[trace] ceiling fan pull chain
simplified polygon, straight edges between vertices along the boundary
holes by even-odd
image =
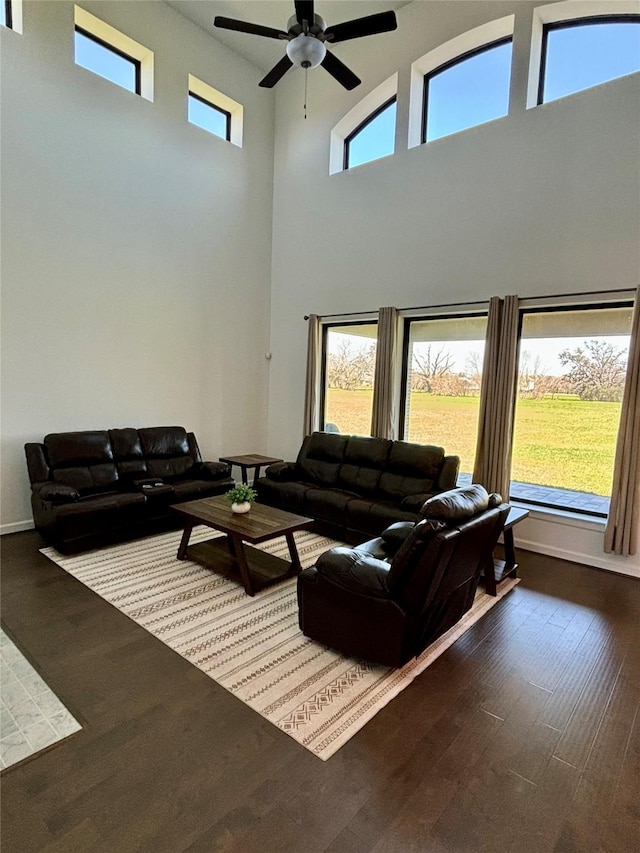
[[[308,74],[308,70],[306,67],[304,70],[305,77],[305,81],[304,104],[304,119],[307,120],[307,88]]]

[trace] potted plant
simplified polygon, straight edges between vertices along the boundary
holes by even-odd
[[[252,488],[245,484],[241,484],[226,493],[226,498],[231,502],[231,508],[234,513],[245,513],[249,511],[251,507],[251,503],[257,498],[257,492]]]

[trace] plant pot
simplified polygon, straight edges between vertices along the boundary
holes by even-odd
[[[231,503],[231,509],[233,513],[240,514],[249,512],[251,508],[251,503],[248,501],[240,503]]]

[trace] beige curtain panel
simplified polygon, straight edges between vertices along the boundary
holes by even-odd
[[[511,469],[512,441],[515,402],[518,378],[518,351],[519,301],[517,296],[508,296],[503,300],[494,296],[490,301],[486,344],[484,357],[476,456],[472,482],[480,483],[490,492],[499,492],[505,501],[509,499]]]
[[[393,307],[379,308],[373,399],[371,436],[389,439],[395,438],[396,421],[395,402],[395,385],[394,381],[396,365],[398,361],[398,344],[399,340],[398,321],[398,310]]]
[[[306,380],[304,415],[304,436],[308,435],[321,426],[319,422],[320,418],[319,405],[320,405],[319,378],[321,355],[321,326],[319,316],[312,313],[308,319],[308,334]]]
[[[635,297],[627,371],[616,450],[613,485],[609,512],[604,539],[604,552],[628,557],[637,553],[640,522],[640,286]]]

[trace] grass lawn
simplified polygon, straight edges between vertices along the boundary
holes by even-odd
[[[516,415],[512,477],[517,481],[603,495],[610,494],[617,431],[621,407],[619,403],[592,402],[566,397],[559,399],[519,400]],[[447,452],[461,456],[461,471],[471,472],[474,464],[479,397],[447,397],[412,391],[410,403],[410,425],[407,440],[444,446]],[[369,435],[372,409],[372,390],[346,391],[329,388],[327,399],[327,420],[336,423],[341,431]]]

